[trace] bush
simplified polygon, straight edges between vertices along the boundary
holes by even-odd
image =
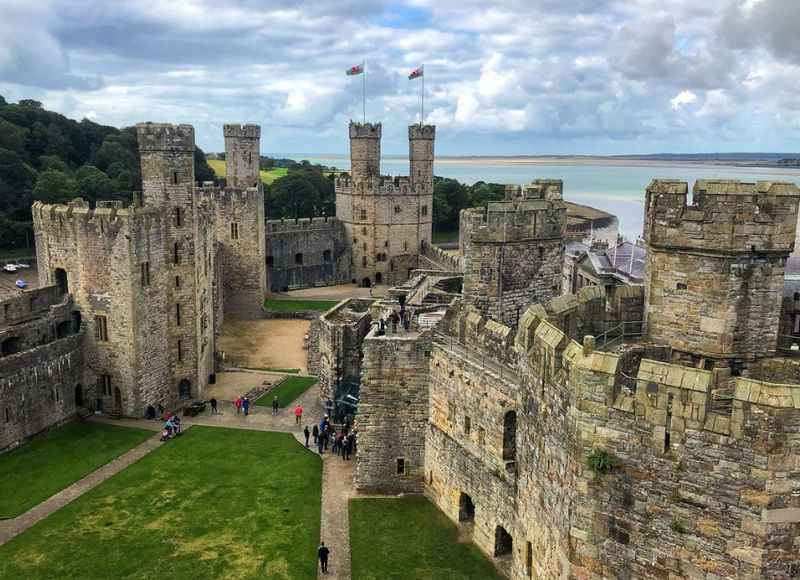
[[[676,533],[680,534],[684,534],[688,533],[687,528],[678,520],[673,520],[670,525],[671,530]]]
[[[587,459],[587,466],[593,471],[597,473],[607,473],[620,464],[617,459],[607,451],[601,448],[595,448],[589,455]]]

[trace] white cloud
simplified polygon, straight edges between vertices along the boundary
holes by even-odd
[[[697,95],[691,91],[685,90],[679,93],[673,98],[670,101],[672,109],[677,111],[686,105],[693,103],[697,100]]]

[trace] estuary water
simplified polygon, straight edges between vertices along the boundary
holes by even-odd
[[[616,215],[620,223],[620,232],[631,240],[642,235],[644,191],[649,182],[654,178],[688,180],[690,191],[695,179],[737,179],[745,181],[790,181],[800,184],[800,169],[747,167],[728,165],[679,162],[639,161],[631,160],[519,158],[493,159],[446,158],[435,160],[434,175],[456,179],[469,185],[478,181],[501,183],[525,183],[535,179],[563,179],[565,200],[593,206]],[[399,158],[383,158],[380,171],[387,175],[408,175],[408,160]],[[312,162],[349,170],[349,159],[344,156],[305,157]]]

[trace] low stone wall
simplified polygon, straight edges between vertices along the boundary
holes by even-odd
[[[314,320],[320,317],[321,312],[317,310],[280,311],[274,311],[266,310],[262,308],[261,313],[261,318],[266,319],[291,319]]]

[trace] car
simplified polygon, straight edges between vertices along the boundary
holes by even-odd
[[[18,268],[16,264],[6,264],[3,268],[4,271],[11,273],[16,272]]]

